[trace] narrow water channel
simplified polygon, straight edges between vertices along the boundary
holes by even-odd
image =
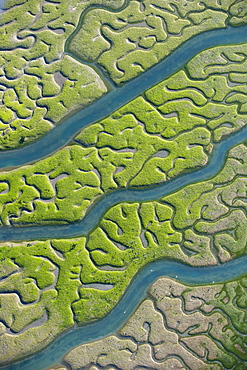
[[[161,81],[184,66],[193,56],[203,50],[217,45],[247,42],[247,26],[235,28],[228,28],[207,32],[190,39],[166,59],[137,78],[105,95],[90,106],[68,118],[38,141],[20,149],[0,153],[0,168],[17,167],[43,158],[51,154],[70,142],[76,133],[84,127],[107,116],[142,93],[147,89]],[[10,370],[41,370],[60,360],[63,355],[75,346],[89,341],[99,339],[107,335],[115,333],[124,323],[145,296],[147,288],[160,276],[167,276],[188,284],[209,284],[231,280],[246,273],[247,256],[218,266],[199,268],[193,267],[170,260],[162,260],[154,262],[139,271],[128,288],[120,302],[109,315],[99,322],[87,326],[74,328],[56,340],[44,350],[24,361],[2,368]],[[124,201],[145,201],[158,199],[177,190],[182,186],[214,176],[224,165],[228,150],[233,146],[247,139],[247,126],[215,146],[214,152],[209,163],[205,168],[182,175],[173,180],[154,187],[147,187],[140,189],[119,189],[101,198],[82,221],[71,225],[59,226],[25,227],[0,227],[0,241],[17,240],[15,241],[38,239],[47,238],[68,238],[86,234],[96,226],[108,208],[117,203]]]
[[[141,269],[132,281],[119,303],[110,313],[110,314],[100,321],[90,325],[80,327],[76,327],[62,335],[46,348],[32,357],[19,363],[0,368],[6,370],[42,370],[60,361],[63,356],[70,350],[76,346],[90,341],[97,340],[108,335],[113,334],[124,324],[145,297],[149,286],[158,278],[162,276],[167,276],[185,284],[192,285],[220,283],[233,279],[246,273],[247,256],[245,256],[217,266],[205,267],[193,267],[170,260],[161,260],[153,262]]]
[[[96,202],[83,219],[79,222],[66,225],[21,226],[0,226],[0,241],[22,241],[61,238],[71,238],[86,235],[95,228],[100,221],[107,210],[114,205],[121,202],[140,202],[157,200],[186,186],[193,183],[206,180],[216,175],[224,166],[229,149],[247,139],[247,125],[245,127],[224,139],[220,143],[216,144],[212,155],[209,164],[198,170],[183,174],[173,179],[155,186],[148,186],[137,189],[133,188],[122,188],[115,190],[108,194],[103,196]]]
[[[16,167],[36,161],[50,155],[70,142],[76,134],[83,128],[109,115],[122,106],[141,94],[146,90],[169,76],[181,68],[193,57],[198,53],[206,49],[219,45],[226,45],[247,42],[247,25],[235,28],[231,27],[210,31],[197,35],[186,42],[164,60],[138,77],[122,86],[106,94],[89,106],[69,117],[39,140],[25,147],[0,153],[0,168]]]

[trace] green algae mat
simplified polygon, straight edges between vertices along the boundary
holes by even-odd
[[[58,125],[64,125],[72,116],[90,106],[97,111],[97,102],[105,98],[101,120],[93,120],[85,127],[81,118],[81,128],[71,140],[47,157],[41,156],[34,162],[27,155],[24,166],[6,168],[0,172],[0,367],[4,369],[117,370],[226,369],[247,370],[247,267],[244,275],[233,270],[232,279],[225,279],[223,273],[216,283],[208,276],[207,282],[201,283],[200,269],[213,266],[220,271],[232,261],[247,258],[247,0],[98,0],[5,0],[0,5],[0,161],[3,153],[9,152],[17,159],[21,149],[48,137]],[[136,308],[113,333],[91,337],[73,345],[73,334],[93,323],[100,328],[103,319],[119,305],[132,282],[148,264],[160,260],[189,266],[198,270],[198,279],[194,284],[172,277],[165,271],[149,287]],[[135,78],[139,81],[149,80],[149,87],[129,98],[128,94],[133,91]],[[126,102],[113,109],[110,100],[119,91],[124,91]],[[157,84],[152,82],[152,75],[159,64],[166,71]],[[51,345],[63,353],[45,356]],[[169,73],[169,65],[175,65],[178,58],[182,66]],[[64,337],[64,350],[57,340]],[[200,52],[193,51],[200,44]],[[17,229],[19,237],[13,237]]]

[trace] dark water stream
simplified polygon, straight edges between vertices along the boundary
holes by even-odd
[[[15,167],[36,161],[53,153],[69,142],[80,129],[107,116],[126,103],[141,94],[145,90],[161,81],[185,65],[194,55],[203,50],[217,45],[247,42],[247,26],[236,28],[228,28],[207,32],[190,39],[166,59],[137,78],[105,95],[90,106],[71,116],[38,141],[26,147],[0,154],[0,168]],[[229,280],[246,273],[247,256],[215,267],[195,268],[170,260],[157,261],[140,270],[128,288],[125,294],[117,306],[106,318],[92,325],[76,328],[64,334],[45,349],[34,356],[18,364],[9,365],[4,369],[15,370],[41,370],[60,360],[64,354],[78,344],[88,342],[116,332],[131,314],[145,296],[147,288],[160,276],[168,276],[188,284],[209,284]],[[83,221],[71,225],[59,226],[25,227],[0,227],[0,240],[24,240],[48,238],[68,238],[86,234],[95,227],[108,208],[116,203],[124,201],[145,201],[158,199],[188,184],[206,179],[216,174],[224,165],[227,151],[233,146],[247,139],[247,127],[216,145],[210,162],[205,168],[182,175],[173,180],[154,187],[148,187],[140,189],[120,189],[105,196],[93,207]]]
[[[19,241],[36,240],[56,238],[69,238],[76,237],[88,234],[91,230],[95,228],[107,210],[114,205],[120,202],[139,202],[157,200],[192,183],[206,180],[216,175],[223,167],[226,159],[227,153],[229,149],[247,139],[247,125],[243,129],[229,136],[224,140],[216,144],[209,164],[198,170],[183,174],[167,182],[164,182],[156,186],[149,186],[138,189],[128,188],[122,189],[118,189],[100,198],[89,211],[85,217],[79,222],[66,225],[23,226],[16,227],[4,226],[0,226],[0,241]]]
[[[161,260],[151,263],[140,270],[132,281],[124,295],[116,307],[111,312],[108,316],[98,322],[87,326],[77,327],[69,331],[55,341],[45,349],[34,356],[19,363],[7,366],[1,369],[16,370],[42,370],[61,360],[64,355],[75,346],[91,341],[99,339],[108,335],[113,334],[122,326],[138,306],[146,295],[147,290],[156,279],[162,276],[167,276],[189,285],[194,284],[210,284],[224,282],[233,279],[246,273],[247,256],[216,266],[196,268],[170,260]]]
[[[122,86],[117,88],[106,94],[89,106],[66,119],[60,124],[39,140],[25,147],[15,150],[0,153],[0,168],[16,167],[36,161],[50,155],[71,141],[78,131],[87,126],[109,115],[125,104],[141,94],[146,90],[169,76],[181,68],[195,55],[205,49],[218,45],[224,45],[247,42],[247,25],[242,27],[232,28],[232,27],[210,31],[197,35],[186,42],[164,60],[138,77]]]

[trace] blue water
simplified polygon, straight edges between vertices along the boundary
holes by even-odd
[[[46,135],[36,142],[17,150],[11,150],[7,152],[2,152],[0,156],[0,168],[13,167],[20,166],[38,160],[51,154],[67,144],[75,135],[79,131],[84,127],[88,125],[104,118],[125,104],[141,94],[146,90],[169,76],[181,68],[195,55],[203,50],[217,45],[247,42],[247,25],[242,27],[232,28],[232,27],[205,32],[190,39],[164,60],[138,77],[122,86],[106,94],[94,103],[70,117],[64,120],[60,125],[53,129]]]
[[[4,0],[0,0],[0,13],[1,13],[3,8],[4,2]]]
[[[233,279],[246,273],[247,256],[216,266],[196,268],[170,260],[161,260],[153,262],[141,269],[135,277],[120,301],[110,314],[100,321],[93,324],[81,327],[76,327],[64,334],[45,349],[37,354],[33,357],[16,364],[3,367],[3,369],[14,370],[41,370],[61,360],[62,356],[74,347],[85,342],[96,340],[114,333],[119,329],[135,310],[146,295],[147,290],[156,279],[162,276],[168,276],[180,282],[190,285],[208,284],[224,282]]]
[[[196,54],[204,49],[218,45],[247,42],[247,26],[237,28],[230,28],[212,31],[199,35],[188,41],[162,62],[129,83],[107,94],[90,106],[66,120],[37,142],[18,150],[1,153],[0,158],[0,168],[19,166],[42,158],[49,155],[69,142],[80,129],[105,117],[152,86],[178,70]],[[224,264],[213,267],[197,268],[169,260],[157,261],[147,266],[138,273],[122,299],[112,312],[107,317],[95,324],[76,328],[66,333],[55,341],[46,349],[23,362],[5,367],[10,370],[38,370],[43,369],[60,360],[63,354],[78,344],[97,339],[115,332],[127,319],[145,296],[147,288],[159,277],[166,275],[188,284],[207,284],[226,281],[243,275],[246,271],[247,256]],[[209,165],[192,173],[182,175],[175,179],[157,186],[143,189],[121,189],[105,196],[94,206],[82,222],[76,224],[63,226],[21,227],[11,228],[5,227],[1,228],[0,240],[19,240],[42,239],[45,233],[45,238],[60,238],[76,236],[88,233],[98,222],[107,209],[114,204],[124,201],[145,201],[157,199],[177,190],[182,186],[198,181],[204,180],[216,174],[223,166],[227,151],[233,146],[241,142],[247,138],[247,127],[216,145]]]
[[[230,148],[244,141],[247,137],[247,126],[228,137],[216,145],[209,164],[201,169],[188,173],[183,174],[167,182],[164,182],[156,186],[144,187],[140,189],[127,188],[123,189],[118,189],[104,196],[92,207],[84,218],[79,222],[67,225],[24,226],[18,227],[0,226],[0,241],[19,241],[56,238],[68,238],[80,236],[88,234],[94,228],[95,228],[106,211],[115,204],[126,201],[139,202],[157,200],[188,185],[198,181],[203,181],[216,175],[222,168],[225,162],[227,153]]]

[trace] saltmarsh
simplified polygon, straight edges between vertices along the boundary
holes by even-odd
[[[81,60],[97,63],[109,76],[117,84],[122,84],[140,74],[166,57],[187,40],[196,35],[209,30],[223,28],[229,26],[239,26],[247,23],[245,0],[238,2],[234,0],[219,1],[211,0],[204,2],[183,0],[179,1],[173,0],[166,1],[158,0],[134,0],[129,2],[128,6],[122,10],[113,12],[105,9],[92,9],[86,14],[81,27],[72,39],[69,45],[69,50],[79,56]]]
[[[230,151],[225,166],[219,174],[207,181],[187,186],[183,189],[160,200],[140,203],[120,203],[107,211],[97,227],[86,236],[69,240],[64,239],[58,240],[37,241],[26,243],[5,243],[0,247],[1,297],[1,308],[0,313],[1,329],[0,344],[4,350],[1,356],[3,363],[22,357],[46,345],[61,332],[77,323],[84,324],[103,318],[117,303],[133,278],[141,268],[150,262],[165,258],[181,261],[193,266],[215,265],[246,254],[246,190],[245,185],[247,173],[246,161],[247,149],[242,143]],[[229,315],[237,330],[245,330],[243,325],[239,323],[239,308],[243,319],[245,317],[246,301],[244,293],[245,280],[241,284],[233,283],[226,292],[219,294],[213,302],[222,310],[224,314]],[[224,336],[225,345],[241,350],[230,342],[229,330]],[[212,338],[221,341],[217,331]],[[242,345],[240,340],[237,340],[238,347]],[[231,306],[236,302],[238,307]]]
[[[207,164],[215,143],[246,125],[246,86],[245,73],[247,69],[246,57],[247,51],[245,44],[222,47],[216,47],[203,52],[193,58],[184,68],[125,105],[104,119],[89,126],[82,130],[73,143],[47,158],[30,165],[0,175],[0,218],[2,225],[60,223],[70,223],[82,219],[89,208],[97,198],[115,189],[123,187],[135,187],[156,184],[170,179],[186,171],[201,167]]]

